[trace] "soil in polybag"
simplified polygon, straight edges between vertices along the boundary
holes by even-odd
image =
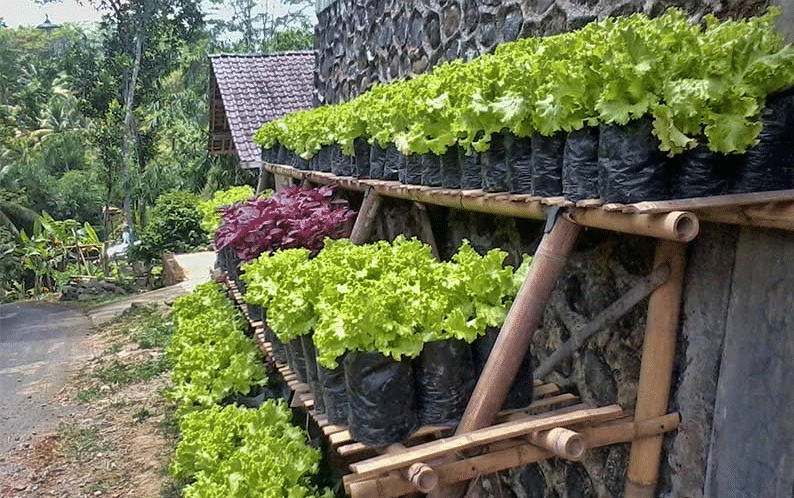
[[[464,155],[461,162],[462,171],[461,188],[465,190],[477,190],[482,188],[482,174],[480,161],[481,155],[475,151],[471,151],[468,155]]]
[[[313,409],[318,413],[324,413],[324,404],[322,394],[322,387],[319,380],[318,371],[316,360],[316,350],[312,338],[310,334],[306,334],[301,337],[306,368],[307,383],[309,386],[314,399],[314,405]]]
[[[563,194],[566,199],[575,202],[587,199],[595,199],[599,198],[598,181],[598,150],[599,136],[597,127],[586,127],[581,129],[570,132],[565,140],[563,156],[562,177]]]
[[[465,160],[462,150],[457,144],[448,148],[444,155],[440,157],[441,185],[446,188],[457,189],[461,188],[462,169],[461,168],[462,161]]]
[[[671,177],[671,197],[676,199],[701,197],[725,194],[729,192],[732,179],[736,173],[735,163],[737,156],[732,157],[710,151],[705,143],[701,143],[695,148],[684,152],[675,158],[675,162]]]
[[[330,424],[347,426],[348,422],[349,405],[345,378],[344,363],[344,356],[337,359],[338,366],[333,369],[328,369],[318,364],[318,373],[322,388],[322,394],[325,410],[326,417]]]
[[[386,150],[386,157],[384,163],[383,175],[382,179],[391,181],[398,180],[400,170],[403,156],[402,156],[394,145],[390,145]]]
[[[301,338],[298,337],[291,340],[285,345],[287,350],[288,362],[291,369],[295,374],[299,382],[307,383],[306,365],[304,357],[303,347]]]
[[[471,346],[465,341],[454,339],[426,343],[420,355],[414,362],[417,387],[420,425],[431,425],[453,426],[457,425],[466,407],[477,380],[475,373]]]
[[[563,155],[566,135],[562,132],[558,132],[550,136],[545,136],[535,132],[532,136],[532,195],[542,197],[556,197],[562,195],[562,175]]]
[[[502,408],[507,409],[522,408],[527,406],[532,403],[533,387],[533,376],[531,352],[528,350],[514,379]],[[477,338],[472,344],[472,352],[478,379],[482,372],[495,343],[500,329],[489,327],[484,335]]]
[[[378,144],[373,144],[370,148],[370,168],[369,177],[375,179],[382,179],[384,176],[384,170],[385,162],[387,158],[386,149],[381,148]]]
[[[481,154],[482,189],[487,192],[505,192],[510,190],[510,177],[506,159],[504,134],[496,133],[492,135],[489,150]]]
[[[358,138],[354,140],[354,148],[355,176],[358,178],[370,178],[370,144],[364,139]]]
[[[352,157],[343,155],[340,144],[335,144],[331,146],[332,150],[331,156],[332,160],[331,167],[331,171],[334,175],[341,176],[353,176],[353,166]]]
[[[532,158],[531,137],[518,137],[510,134],[509,139],[509,145],[507,149],[507,161],[510,172],[510,181],[511,179],[510,192],[518,194],[527,194],[531,193],[532,181]]]
[[[331,172],[332,166],[332,148],[329,146],[325,146],[320,150],[319,155],[319,159],[318,164],[319,168],[318,171],[323,172]]]
[[[441,166],[441,161],[439,156],[431,153],[421,155],[421,184],[425,186],[430,186],[434,187],[442,185]]]
[[[349,431],[354,439],[370,446],[381,447],[401,442],[419,427],[412,364],[408,359],[397,361],[380,353],[351,351],[345,357],[344,366],[349,404]]]
[[[287,364],[288,362],[287,351],[285,346],[272,330],[268,326],[265,329],[265,335],[267,339],[270,343],[272,347],[272,352],[273,360],[278,363]]]
[[[421,185],[422,175],[422,155],[412,154],[407,156],[403,155],[400,172],[401,173],[400,182],[404,184],[417,185]]]
[[[767,103],[761,115],[762,128],[758,136],[756,144],[747,151],[743,164],[739,169],[731,190],[733,193],[756,192],[789,189],[794,187],[794,173],[791,168],[794,163],[794,89],[768,98]]]
[[[652,134],[652,121],[650,117],[644,117],[622,126],[609,124],[601,124],[599,130],[599,154],[598,158],[599,178],[599,195],[605,203],[632,203],[644,201],[669,199],[668,174],[665,155],[659,150],[660,141]]]

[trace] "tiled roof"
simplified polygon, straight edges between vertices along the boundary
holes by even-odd
[[[209,56],[212,70],[220,94],[235,148],[242,162],[261,160],[261,148],[252,141],[253,134],[266,122],[277,119],[290,112],[312,108],[313,103],[315,54],[311,51],[303,51],[261,55],[245,55],[223,54]]]

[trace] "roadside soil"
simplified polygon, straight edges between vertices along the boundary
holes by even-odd
[[[163,349],[170,331],[166,325],[168,309],[136,305],[117,319],[94,329],[88,340],[96,354],[71,366],[72,377],[51,403],[61,405],[51,431],[35,435],[0,457],[0,498],[39,497],[179,497],[179,485],[170,478],[167,469],[178,435],[173,415],[175,404],[164,395],[170,381]]]

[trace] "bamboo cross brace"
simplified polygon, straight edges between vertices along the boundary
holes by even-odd
[[[555,367],[570,356],[578,349],[588,341],[591,336],[610,325],[630,310],[668,280],[670,273],[670,266],[665,264],[656,268],[626,293],[599,314],[585,326],[571,332],[571,337],[536,369],[533,376],[537,379],[542,379],[553,371]]]

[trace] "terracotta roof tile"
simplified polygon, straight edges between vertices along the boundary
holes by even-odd
[[[312,108],[313,103],[315,55],[313,51],[303,51],[261,55],[245,55],[223,54],[209,56],[212,68],[221,96],[234,143],[241,161],[258,161],[261,157],[260,147],[253,142],[252,136],[264,123],[277,119],[290,112]]]

